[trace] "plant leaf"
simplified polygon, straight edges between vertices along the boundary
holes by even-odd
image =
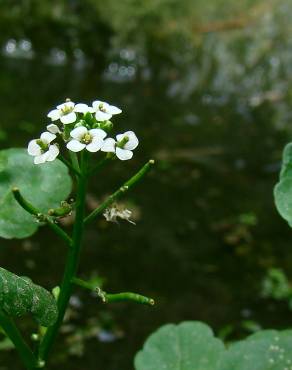
[[[246,339],[233,344],[225,353],[220,370],[278,370],[291,369],[292,359],[292,330],[289,330],[280,332],[273,330],[264,330],[250,336]]]
[[[166,325],[160,328],[147,339],[143,349],[136,355],[135,362],[135,369],[138,370],[286,370],[292,369],[292,330],[281,331],[269,330],[260,331],[243,340],[231,345],[229,348],[225,349],[223,343],[214,337],[210,328],[205,324],[198,322],[184,322],[178,325]]]
[[[282,165],[280,175],[280,179],[286,178],[291,176],[292,174],[292,143],[288,143],[285,147],[283,151]]]
[[[144,346],[143,350],[138,353],[135,359],[135,366],[136,370],[217,370],[220,358],[224,351],[224,344],[218,339],[214,338],[212,330],[205,324],[198,322],[184,322],[178,325],[169,324],[162,327],[148,338]]]
[[[29,313],[31,313],[37,322],[41,325],[47,327],[53,325],[57,319],[58,311],[56,302],[52,294],[40,286],[35,284],[28,278],[24,277],[20,277],[0,267],[0,307],[7,315],[19,317]]]
[[[24,238],[29,236],[36,232],[40,224],[35,218],[24,210],[15,200],[12,194],[11,189],[16,186],[20,189],[22,195],[30,202],[42,212],[47,212],[49,208],[54,208],[59,206],[61,201],[66,199],[69,195],[72,187],[72,182],[66,167],[61,161],[57,160],[39,165],[34,165],[32,157],[28,155],[26,149],[14,149],[0,150],[0,236],[6,238]]]
[[[292,178],[290,174],[288,177],[284,177],[279,183],[277,183],[274,189],[274,195],[276,207],[279,213],[288,223],[292,228]]]

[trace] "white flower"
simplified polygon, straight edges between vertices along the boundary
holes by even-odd
[[[97,121],[105,121],[111,119],[112,116],[118,114],[119,114],[123,111],[122,110],[116,107],[105,102],[99,101],[97,100],[92,103],[93,108],[92,108],[95,113],[95,117]]]
[[[94,113],[93,108],[89,107],[85,104],[81,103],[80,104],[76,104],[70,101],[66,101],[66,102],[62,104],[57,106],[56,109],[51,110],[48,114],[47,116],[53,121],[60,119],[60,121],[64,124],[68,124],[72,123],[76,121],[77,117],[76,113],[82,113],[84,114],[88,112]]]
[[[57,145],[55,144],[51,144],[51,143],[56,137],[56,135],[49,132],[45,132],[41,134],[40,139],[35,139],[30,141],[28,145],[28,154],[35,157],[34,159],[34,163],[37,164],[46,163],[44,162],[50,161],[48,162],[55,160],[59,153],[59,149]]]
[[[115,153],[117,157],[121,160],[128,160],[132,158],[133,154],[132,150],[133,150],[137,147],[139,143],[138,139],[133,131],[128,131],[123,134],[120,134],[116,136],[117,141],[111,138],[105,139],[101,149],[101,151],[107,152],[111,152]]]
[[[85,148],[91,152],[96,152],[101,149],[104,140],[103,139],[107,136],[106,132],[100,129],[93,129],[89,130],[83,126],[79,126],[71,131],[70,135],[73,139],[67,143],[67,148],[74,152],[79,152]]]
[[[50,124],[46,126],[47,130],[47,131],[53,134],[58,134],[56,133],[60,134],[61,132],[58,126],[54,124]]]

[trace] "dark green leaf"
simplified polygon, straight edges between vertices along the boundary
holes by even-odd
[[[26,149],[10,149],[0,151],[0,236],[6,238],[24,238],[33,234],[40,225],[34,217],[22,209],[15,200],[10,190],[15,186],[20,189],[22,195],[30,202],[42,212],[46,212],[51,208],[55,208],[59,206],[61,201],[66,199],[70,194],[72,183],[66,167],[61,161],[57,160],[53,162],[37,165],[33,165],[33,158],[28,155]]]
[[[46,327],[54,324],[57,318],[58,311],[57,310],[57,305],[53,295],[43,288],[35,284],[28,278],[24,277],[20,277],[0,267],[0,308],[9,315],[19,317],[29,313],[31,313],[37,322],[41,325]]]

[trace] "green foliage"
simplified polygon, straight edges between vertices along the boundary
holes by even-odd
[[[277,209],[280,214],[288,223],[292,228],[292,143],[288,143],[284,149],[283,154],[282,166],[280,174],[280,178],[274,189],[274,194],[275,202]]]
[[[261,293],[262,297],[267,298],[272,298],[278,300],[286,299],[292,297],[292,289],[290,284],[283,270],[278,268],[270,268],[262,283],[262,288]]]
[[[271,298],[278,301],[286,301],[288,304],[290,309],[292,309],[292,288],[290,283],[285,273],[282,269],[276,268],[272,268],[268,270],[267,274],[263,280],[261,290],[261,296],[264,298]]]
[[[160,369],[169,370],[216,370],[218,361],[224,352],[224,344],[218,339],[214,338],[212,331],[207,325],[199,322],[184,322],[178,325],[169,324],[162,327],[148,338],[144,346],[143,350],[138,353],[135,359],[135,366],[136,370],[156,370]]]
[[[0,307],[4,312],[10,316],[20,317],[28,313],[31,313],[37,322],[41,325],[47,327],[53,325],[57,318],[58,311],[56,302],[52,294],[40,286],[36,285],[28,278],[24,277],[20,277],[0,267]]]
[[[0,236],[4,238],[24,238],[34,234],[40,225],[37,219],[22,209],[20,205],[16,202],[12,194],[11,190],[15,185],[19,188],[21,192],[27,200],[32,202],[41,212],[47,212],[49,208],[53,208],[59,206],[60,202],[68,197],[71,191],[71,180],[66,167],[63,163],[58,160],[38,166],[34,165],[32,159],[27,153],[25,149],[10,149],[0,151],[0,202],[1,206],[0,211]]]
[[[0,351],[8,351],[14,349],[15,347],[11,340],[7,337],[3,338],[0,342]]]
[[[207,326],[199,322],[185,322],[178,325],[167,325],[162,327],[148,338],[144,346],[143,350],[138,353],[135,359],[135,366],[136,370],[155,370],[159,369],[170,370],[268,370],[277,370],[290,369],[292,362],[292,330],[279,332],[274,330],[267,330],[259,332],[250,336],[246,339],[231,345],[228,349],[224,349],[224,343],[213,337],[211,329]]]

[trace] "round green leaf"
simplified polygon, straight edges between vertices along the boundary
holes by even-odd
[[[218,339],[214,338],[212,330],[205,324],[198,322],[184,322],[178,325],[169,324],[162,327],[148,338],[144,346],[143,350],[138,353],[135,359],[135,366],[136,370],[217,370],[219,365],[220,359],[224,351],[224,344]]]
[[[292,177],[289,176],[284,178],[275,186],[274,191],[275,204],[280,215],[288,222],[291,227],[292,225]]]
[[[10,189],[14,187],[18,187],[25,199],[26,199],[42,212],[47,212],[48,209],[58,207],[61,201],[66,199],[71,192],[72,182],[66,166],[59,160],[38,165],[33,165],[33,158],[27,154],[26,149],[16,149],[0,150],[0,236],[6,238],[24,238],[34,234],[40,225],[34,217],[22,209],[15,200]]]
[[[292,330],[280,332],[273,330],[265,330],[267,331],[262,331],[255,334],[242,341],[233,344],[225,353],[220,370],[292,370]]]
[[[135,362],[135,369],[138,370],[292,370],[292,330],[281,331],[269,330],[260,331],[241,341],[234,343],[226,350],[221,340],[214,338],[212,331],[207,325],[199,322],[184,322],[178,325],[166,325],[162,327],[150,336],[147,340],[142,350],[136,355]]]

